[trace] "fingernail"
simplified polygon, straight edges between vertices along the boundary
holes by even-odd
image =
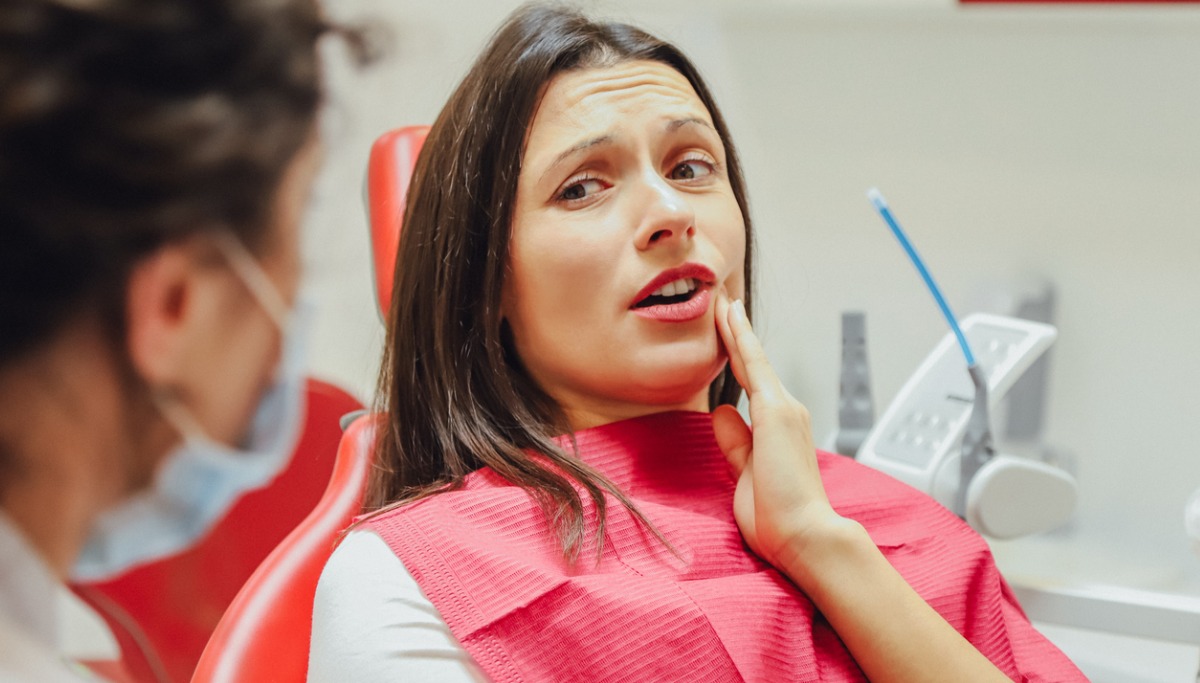
[[[744,305],[741,299],[737,299],[732,304],[732,310],[735,321],[740,322],[748,322]]]

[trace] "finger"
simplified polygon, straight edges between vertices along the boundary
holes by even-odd
[[[723,285],[716,291],[714,307],[714,319],[718,334],[718,343],[722,351],[724,351],[727,359],[731,359],[734,352],[732,335],[729,329],[727,316],[730,301]]]
[[[759,340],[753,330],[746,314],[744,304],[739,300],[730,304],[729,324],[737,350],[738,359],[742,367],[740,382],[753,397],[757,396],[771,400],[783,398],[782,384],[772,367]]]
[[[729,322],[729,313],[731,302],[723,285],[718,294],[715,312],[719,337],[726,352],[726,356],[733,371],[736,381],[745,388],[744,378],[745,374]]]
[[[733,471],[734,478],[739,477],[749,459],[753,445],[753,437],[752,432],[736,409],[728,405],[721,405],[714,410],[712,415],[714,434],[719,447],[725,456]]]
[[[744,389],[749,390],[745,368],[736,337],[732,325],[730,317],[734,308],[741,301],[731,302],[726,295],[724,309],[720,315],[719,328],[723,334],[731,368],[737,381]]]

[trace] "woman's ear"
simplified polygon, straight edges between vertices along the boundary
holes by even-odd
[[[129,357],[136,372],[152,386],[171,385],[178,379],[194,342],[194,330],[202,321],[198,320],[197,299],[206,287],[204,282],[210,275],[206,274],[200,247],[196,241],[186,241],[163,246],[139,261],[134,267],[127,281],[125,299],[125,338]]]

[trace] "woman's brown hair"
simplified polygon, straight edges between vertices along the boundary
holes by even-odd
[[[514,202],[527,132],[545,87],[559,73],[637,60],[662,61],[686,77],[708,110],[725,146],[729,178],[746,226],[745,301],[749,307],[751,274],[751,225],[742,173],[725,122],[696,68],[677,48],[627,24],[596,22],[569,8],[533,3],[517,10],[499,29],[441,111],[424,144],[412,179],[397,260],[380,384],[380,409],[387,415],[377,439],[376,461],[365,500],[366,510],[380,510],[460,486],[467,474],[487,466],[509,482],[524,488],[540,503],[568,559],[575,559],[587,533],[581,488],[595,504],[597,551],[603,537],[606,490],[640,517],[624,494],[597,471],[557,446],[553,437],[571,432],[560,407],[523,372],[501,312],[501,293],[506,272]],[[741,391],[728,368],[709,387],[709,405],[736,404]]]

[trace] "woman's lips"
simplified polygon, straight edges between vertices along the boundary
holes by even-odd
[[[684,279],[694,279],[699,287],[715,285],[716,276],[710,268],[698,263],[686,263],[679,266],[668,269],[660,273],[644,286],[633,298],[630,304],[630,308],[636,307],[660,288],[669,283]]]
[[[712,296],[711,291],[717,278],[712,270],[702,264],[692,262],[668,269],[658,274],[639,291],[630,306],[630,310],[646,319],[664,322],[685,322],[697,319],[705,314],[708,309]],[[647,299],[665,285],[685,279],[693,280],[695,288],[685,300],[645,305]]]
[[[711,287],[701,284],[689,299],[675,303],[654,305],[631,309],[634,313],[643,318],[664,322],[687,322],[701,317],[707,312],[711,298]]]

